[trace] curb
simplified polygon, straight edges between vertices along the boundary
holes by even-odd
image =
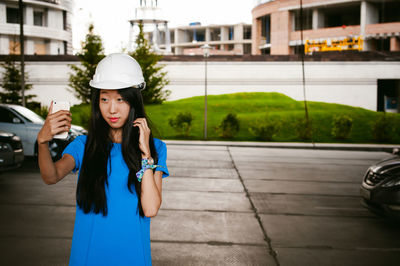
[[[307,149],[328,150],[363,151],[386,152],[393,153],[393,149],[400,149],[400,145],[390,144],[357,144],[335,143],[292,143],[260,142],[220,141],[197,141],[189,140],[191,141],[177,140],[162,140],[168,145],[182,145],[205,146],[218,146],[241,147],[264,148],[274,148],[297,149]]]

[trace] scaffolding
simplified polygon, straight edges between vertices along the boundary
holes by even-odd
[[[134,35],[134,27],[140,23],[144,25],[153,26],[153,37],[151,41],[151,44],[155,52],[163,54],[171,54],[171,47],[170,34],[168,26],[168,21],[164,19],[161,10],[158,6],[158,0],[140,0],[140,6],[135,9],[135,19],[129,20],[130,24],[129,41],[128,48],[129,52],[135,49]],[[164,26],[165,36],[165,49],[160,49],[161,38],[159,29],[159,25]]]
[[[329,40],[316,41],[306,40],[304,48],[305,50],[305,54],[309,54],[313,52],[337,51],[353,50],[362,51],[363,47],[363,38],[360,36],[356,38],[354,37],[348,37],[341,40],[333,40],[327,39]]]

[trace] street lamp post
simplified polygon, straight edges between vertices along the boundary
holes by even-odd
[[[19,15],[20,35],[20,55],[21,65],[20,63],[21,71],[21,88],[22,100],[22,104],[25,108],[26,105],[25,100],[25,76],[24,49],[24,39],[23,16],[23,0],[19,0]]]
[[[200,47],[203,49],[203,53],[205,65],[205,100],[204,117],[204,138],[206,141],[207,137],[207,59],[210,55],[210,52],[211,46],[207,44],[204,45]]]

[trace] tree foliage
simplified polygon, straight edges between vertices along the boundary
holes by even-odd
[[[4,71],[2,77],[2,81],[1,85],[2,89],[2,92],[0,92],[0,102],[2,103],[15,104],[22,105],[22,99],[21,78],[21,74],[20,65],[15,62],[15,56],[9,55],[11,56],[6,57],[5,61],[0,64]],[[28,77],[25,72],[25,86],[24,88],[26,92],[32,88],[32,84],[28,84],[26,81]],[[25,100],[27,104],[32,98],[36,97],[36,95],[25,95]]]
[[[170,83],[166,76],[168,72],[164,72],[161,70],[165,67],[158,64],[157,63],[162,59],[162,55],[159,55],[152,51],[150,46],[147,40],[145,39],[143,29],[143,24],[140,23],[139,26],[140,31],[138,36],[136,40],[136,50],[129,54],[138,61],[142,69],[144,78],[146,83],[146,89],[142,91],[143,100],[145,104],[159,104],[166,100],[169,95],[170,95],[171,91],[167,90],[163,90],[164,86]]]
[[[218,127],[218,129],[220,132],[220,136],[224,138],[233,138],[235,135],[240,129],[240,124],[239,119],[238,119],[236,114],[234,113],[228,113],[223,119]]]
[[[97,65],[100,60],[104,58],[104,50],[101,38],[99,35],[94,34],[94,28],[93,24],[90,24],[88,30],[85,40],[82,44],[82,48],[81,52],[76,55],[80,58],[81,65],[68,65],[74,73],[70,75],[69,80],[69,86],[74,90],[71,90],[77,98],[81,100],[84,103],[89,103],[91,96],[91,87],[89,86],[89,82],[93,76],[95,72]]]

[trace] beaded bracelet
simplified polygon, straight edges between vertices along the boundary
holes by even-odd
[[[146,169],[155,169],[157,167],[163,167],[164,169],[164,166],[158,165],[153,165],[155,164],[150,165],[147,158],[143,158],[141,162],[142,168],[136,174],[138,181],[141,182],[143,176]]]

